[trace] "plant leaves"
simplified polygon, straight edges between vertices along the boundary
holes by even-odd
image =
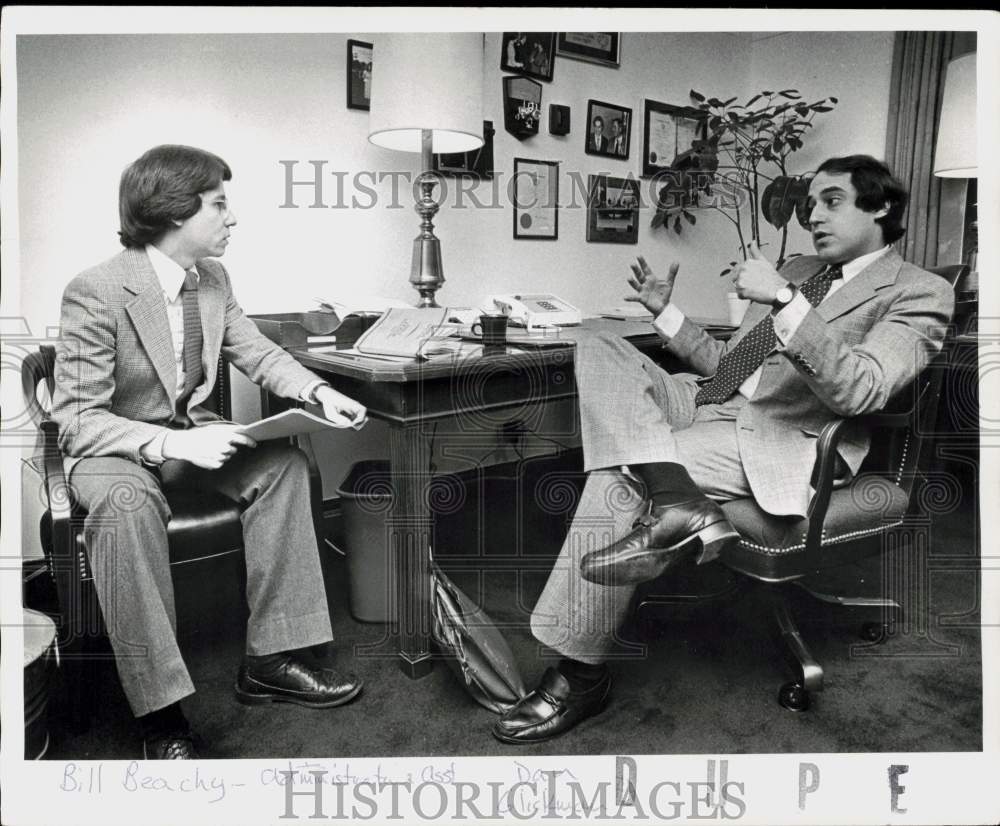
[[[695,100],[699,102],[703,102],[706,100],[705,96],[692,89],[690,92],[690,97]]]
[[[682,210],[682,214],[687,221],[692,225],[696,225],[696,217],[691,213],[686,210]]]
[[[726,101],[721,105],[725,106],[728,106],[738,99],[736,98],[738,97],[732,97]]]
[[[745,105],[746,107],[750,106],[762,97],[761,93],[752,97]]]
[[[675,217],[673,226],[675,233],[679,235],[681,232],[681,226],[680,217],[679,215]]]
[[[655,229],[661,226],[665,223],[667,216],[667,211],[658,209],[655,212],[650,223],[651,228]]]
[[[825,106],[814,104],[811,108],[816,112],[828,112],[833,111],[833,107]]]

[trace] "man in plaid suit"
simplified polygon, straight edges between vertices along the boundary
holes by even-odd
[[[332,634],[311,512],[307,459],[296,447],[274,441],[258,446],[235,425],[221,421],[203,406],[215,383],[220,352],[236,368],[277,395],[320,404],[331,423],[359,427],[365,422],[366,408],[334,390],[257,331],[234,298],[228,274],[217,258],[224,254],[235,219],[223,189],[232,172],[221,158],[190,146],[156,146],[123,172],[119,195],[122,252],[72,279],[63,296],[52,415],[58,424],[70,485],[86,511],[86,546],[125,694],[142,727],[145,758],[182,759],[196,757],[193,736],[178,702],[195,690],[178,648],[166,529],[171,513],[162,489],[172,486],[217,490],[238,504],[242,513],[249,607],[246,654],[235,685],[238,698],[245,703],[284,701],[323,708],[344,704],[358,695],[362,684],[356,677],[316,668],[289,651],[328,642]]]
[[[585,468],[590,473],[564,546],[531,618],[534,636],[563,655],[557,667],[547,670],[540,686],[500,719],[492,733],[510,744],[537,742],[558,736],[605,707],[612,687],[606,660],[637,583],[651,579],[684,560],[708,561],[738,537],[718,503],[752,496],[769,515],[806,515],[817,435],[827,421],[877,411],[916,377],[939,349],[953,310],[953,289],[943,279],[904,262],[890,245],[902,235],[906,192],[883,163],[864,155],[826,160],[810,183],[810,223],[816,255],[793,259],[778,273],[753,242],[734,279],[738,295],[753,302],[735,336],[722,345],[685,317],[671,300],[678,266],[675,262],[665,276],[656,275],[641,256],[630,280],[634,300],[650,311],[666,348],[693,368],[690,374],[668,374],[618,336],[605,335],[577,343],[576,370]],[[869,448],[867,434],[855,433],[838,448],[847,472],[856,473]]]

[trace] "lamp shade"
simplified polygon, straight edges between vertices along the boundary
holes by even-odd
[[[938,130],[934,164],[934,174],[943,177],[970,178],[977,177],[977,113],[976,52],[952,60],[948,66],[943,101]]]
[[[375,62],[372,73],[369,139],[373,144],[398,151],[422,152],[422,131],[431,131],[433,153],[454,153],[471,151],[483,145],[482,94],[483,45],[481,33],[381,34],[375,42]]]

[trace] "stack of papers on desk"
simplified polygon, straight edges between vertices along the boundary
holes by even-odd
[[[599,315],[604,318],[619,320],[641,320],[653,321],[653,315],[644,307],[638,303],[627,303],[627,304],[600,311]]]

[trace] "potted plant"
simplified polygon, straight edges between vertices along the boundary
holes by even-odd
[[[711,208],[723,214],[733,225],[738,237],[740,252],[745,260],[747,241],[760,239],[761,217],[781,232],[780,249],[775,263],[779,268],[784,263],[789,221],[794,214],[800,225],[808,229],[807,205],[809,177],[788,174],[787,164],[789,156],[800,149],[816,115],[832,111],[838,100],[832,96],[808,104],[794,88],[778,91],[762,91],[740,105],[735,97],[725,101],[691,90],[690,95],[706,121],[706,135],[676,157],[668,170],[660,174],[665,182],[658,192],[656,210],[650,226],[671,228],[679,235],[685,223],[696,224],[695,208]],[[719,275],[726,275],[738,262],[732,261]]]

